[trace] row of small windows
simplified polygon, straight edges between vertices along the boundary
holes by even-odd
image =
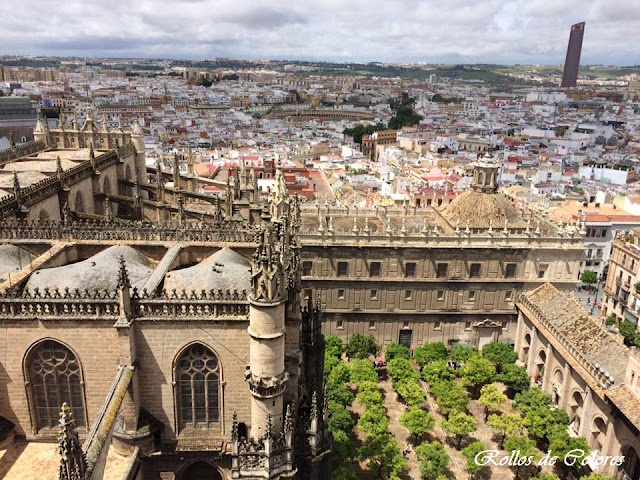
[[[71,408],[77,427],[86,428],[86,422],[84,396],[84,385],[80,363],[75,355],[65,346],[53,340],[44,340],[32,350],[26,361],[37,430],[57,428],[60,409],[64,402]],[[213,352],[202,344],[196,343],[187,348],[176,361],[175,371],[177,382],[178,422],[180,430],[191,427],[210,427],[220,421],[220,369],[217,357]]]
[[[433,325],[433,330],[442,330],[443,325],[443,321],[435,321],[431,322]],[[336,328],[340,330],[344,329],[344,320],[336,320]],[[369,330],[377,330],[376,321],[369,321],[368,326]],[[464,324],[464,330],[471,330],[472,326],[472,322],[467,320]],[[402,328],[405,329],[409,329],[410,327],[409,322],[404,321]],[[502,328],[506,328],[508,323],[504,322],[502,324]],[[640,385],[640,379],[639,382]]]
[[[404,290],[404,301],[410,301],[414,299],[414,290]],[[379,300],[379,290],[375,289],[371,289],[369,292],[369,300]],[[337,289],[337,300],[346,300],[347,296],[346,289]],[[440,301],[444,301],[445,297],[445,290],[436,290],[436,300]],[[478,291],[474,290],[469,290],[467,300],[472,301],[476,300]],[[512,289],[505,292],[505,301],[512,301],[513,292]],[[305,291],[304,299],[308,300],[311,293],[310,289]]]
[[[416,278],[417,262],[408,262],[404,264],[404,278]],[[438,262],[436,265],[436,278],[447,278],[449,271],[449,264],[445,262]],[[482,273],[482,263],[471,263],[469,267],[469,278],[480,278]],[[337,263],[337,277],[349,277],[349,262],[341,261]],[[380,277],[382,269],[382,262],[371,262],[369,266],[369,277]],[[515,278],[517,270],[517,263],[507,263],[505,266],[505,278]],[[312,276],[313,261],[303,261],[303,276]],[[539,266],[538,278],[544,278],[547,268],[546,263]]]

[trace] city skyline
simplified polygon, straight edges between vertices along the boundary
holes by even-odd
[[[624,1],[608,4],[602,1],[591,2],[586,8],[579,1],[554,4],[540,0],[532,2],[519,1],[475,3],[464,0],[449,2],[443,7],[431,2],[316,2],[303,8],[290,2],[245,4],[225,1],[212,3],[206,0],[194,0],[178,4],[141,2],[132,6],[117,1],[106,6],[100,2],[67,2],[48,13],[48,5],[38,0],[26,0],[0,22],[4,33],[2,54],[61,56],[196,59],[227,57],[242,59],[268,59],[450,63],[538,64],[559,65],[563,64],[567,27],[579,21],[586,21],[591,28],[583,46],[582,64],[632,65],[640,63],[640,14],[631,1]],[[41,12],[36,22],[33,11]]]

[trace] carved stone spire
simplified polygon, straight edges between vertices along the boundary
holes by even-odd
[[[60,431],[60,435],[58,443],[58,452],[61,456],[58,480],[84,480],[87,467],[87,463],[78,438],[75,428],[75,422],[71,410],[65,402],[61,408],[59,424]]]
[[[237,440],[238,438],[238,424],[237,413],[234,409],[232,416],[232,427],[231,436],[232,440]]]
[[[106,113],[103,112],[102,119],[101,133],[107,133],[109,132],[108,127],[108,122]]]
[[[251,299],[258,302],[271,303],[279,302],[283,299],[284,280],[281,259],[275,244],[273,225],[269,224],[264,230],[260,244],[256,250],[252,264],[252,290]]]
[[[105,220],[110,222],[113,218],[112,210],[111,209],[111,205],[109,197],[105,197],[103,206],[104,208],[104,212]]]
[[[173,181],[173,187],[174,191],[179,190],[181,187],[181,183],[179,165],[179,158],[177,153],[175,153],[174,156],[172,167]]]
[[[10,131],[9,140],[10,138],[10,148],[15,148],[16,146],[15,140],[14,133],[13,131]]]
[[[270,413],[267,414],[266,425],[265,434],[265,438],[269,439],[273,438],[273,430],[272,417]]]
[[[89,154],[91,163],[94,169],[95,169],[96,165],[95,157],[95,153],[93,147],[93,143],[91,143],[90,146]]]
[[[119,288],[130,288],[131,285],[126,268],[125,261],[122,255],[119,258],[119,266],[117,286]]]
[[[178,210],[178,215],[179,223],[181,226],[184,222],[185,218],[184,201],[184,197],[182,194],[178,194],[177,198]]]
[[[21,187],[19,182],[18,175],[16,170],[14,170],[13,173],[13,190],[14,196],[17,202],[20,204],[22,199],[21,194]]]
[[[284,431],[285,433],[289,433],[293,431],[293,422],[291,405],[289,404],[287,407],[285,415],[284,427]]]
[[[63,168],[62,168],[60,156],[57,156],[56,159],[56,173],[59,180],[62,181],[63,173]]]
[[[75,111],[74,114],[72,124],[72,129],[76,131],[78,130],[78,121],[77,114]]]

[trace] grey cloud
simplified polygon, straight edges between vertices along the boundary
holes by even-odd
[[[587,22],[583,54],[583,63],[640,63],[640,9],[636,8],[637,0],[592,0],[586,3],[581,0],[552,1],[548,0],[448,0],[309,0],[302,2],[291,0],[139,0],[134,3],[127,0],[67,0],[53,6],[48,0],[22,0],[11,13],[0,18],[0,29],[3,33],[0,53],[111,55],[150,55],[170,57],[211,58],[217,56],[234,56],[240,58],[266,58],[404,61],[522,63],[562,63],[571,24],[583,20]]]

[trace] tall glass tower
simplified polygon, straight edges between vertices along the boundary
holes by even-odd
[[[564,69],[562,80],[561,87],[566,88],[575,88],[577,83],[577,79],[580,61],[582,43],[584,34],[585,22],[573,24],[571,28]]]

